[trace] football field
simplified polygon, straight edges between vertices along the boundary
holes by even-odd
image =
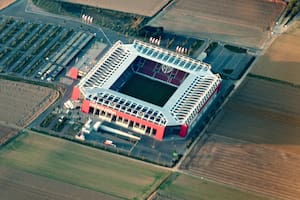
[[[169,99],[175,91],[177,88],[159,81],[156,81],[146,77],[138,74],[134,74],[123,86],[120,90],[119,92],[123,93],[128,95],[145,101],[159,106],[163,106]]]

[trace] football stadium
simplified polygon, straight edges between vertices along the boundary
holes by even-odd
[[[72,98],[74,100],[82,99],[81,111],[85,113],[89,113],[99,117],[100,120],[112,123],[118,126],[124,127],[128,130],[128,137],[135,135],[136,136],[147,135],[159,140],[177,135],[185,137],[192,128],[195,123],[213,101],[221,88],[221,77],[217,74],[213,74],[210,69],[210,65],[191,58],[185,55],[167,50],[153,44],[149,44],[141,41],[136,40],[130,44],[125,44],[120,41],[116,42],[106,54],[102,58],[80,81],[73,89]]]

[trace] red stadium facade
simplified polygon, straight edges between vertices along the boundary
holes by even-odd
[[[134,41],[134,44],[124,44],[118,41],[96,65],[80,82],[73,90],[72,97],[73,100],[82,99],[83,101],[81,108],[82,112],[92,114],[99,117],[100,120],[107,121],[126,128],[137,134],[150,136],[158,140],[162,140],[169,136],[179,135],[181,137],[185,137],[188,133],[195,122],[206,110],[208,106],[212,103],[220,89],[221,85],[221,78],[217,75],[212,73],[208,64],[190,58],[140,41]],[[121,93],[121,88],[128,79],[136,73],[176,88],[175,92],[169,97],[163,105],[158,105]]]

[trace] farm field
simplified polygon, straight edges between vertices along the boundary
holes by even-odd
[[[17,0],[1,0],[0,5],[0,10],[1,10],[5,8],[16,1]]]
[[[17,138],[2,149],[0,153],[0,167],[10,168],[16,170],[58,181],[105,194],[118,198],[134,199],[133,198],[143,199],[148,196],[164,178],[168,176],[169,172],[158,168],[151,167],[147,165],[125,159],[116,155],[80,145],[56,138],[32,133],[25,133]]]
[[[226,186],[197,178],[187,175],[181,174],[174,177],[174,180],[171,180],[165,184],[163,184],[159,191],[155,194],[157,195],[152,200],[175,200],[179,199],[184,200],[199,200],[197,199],[206,200],[239,200],[243,199],[252,200],[262,200],[267,198],[256,196],[253,194],[235,189],[230,188]]]
[[[0,180],[0,187],[1,199],[6,200],[16,199],[29,200],[47,200],[51,199],[60,200],[72,200],[89,199],[94,200],[98,199],[105,200],[115,200],[119,198],[114,197],[98,192],[79,187],[66,183],[61,182],[45,177],[10,168],[0,166],[0,171],[1,175]]]
[[[242,0],[232,0],[228,1],[220,0],[215,1],[197,0],[179,0],[165,10],[153,19],[149,24],[153,26],[163,26],[166,30],[189,36],[203,38],[208,38],[257,48],[262,46],[264,41],[268,36],[270,27],[273,26],[276,19],[284,9],[286,5],[283,1],[252,0],[246,2]]]
[[[300,174],[300,156],[296,154],[277,151],[262,144],[255,144],[218,135],[211,135],[203,146],[198,145],[193,151],[191,155],[184,163],[182,168],[195,175],[199,176],[238,188],[277,199],[291,199],[295,200],[299,199],[300,191],[300,186],[299,182]]]
[[[51,104],[57,99],[59,95],[57,91],[49,88],[31,84],[26,83],[0,79],[0,108],[1,112],[0,117],[0,121],[15,125],[20,127],[24,127],[34,119],[38,114],[42,112]]]
[[[298,88],[283,84],[255,78],[247,78],[235,94],[229,101],[223,110],[222,110],[208,129],[208,134],[216,134],[236,139],[240,139],[258,144],[264,144],[264,145],[275,149],[300,154],[300,109],[299,105],[300,99],[300,89]]]
[[[299,75],[300,71],[300,59],[299,55],[300,49],[300,42],[299,38],[300,34],[300,20],[299,20],[290,27],[288,31],[277,38],[263,56],[261,56],[252,69],[251,73],[276,79],[289,82],[300,86],[300,79]]]
[[[152,0],[150,1],[146,0],[140,1],[142,0],[121,0],[123,1],[115,0],[106,1],[92,0],[87,1],[83,0],[61,0],[59,1],[65,2],[87,5],[95,7],[108,9],[120,11],[124,12],[137,14],[151,17],[155,14],[164,6],[170,1],[168,0]]]
[[[17,134],[18,130],[19,129],[15,128],[9,127],[5,124],[0,123],[0,147],[1,145],[2,144],[6,142],[6,141],[12,137]]]
[[[300,155],[300,108],[298,103],[300,100],[300,89],[289,85],[267,80],[247,77],[244,82],[221,111],[206,132],[207,138],[204,143],[197,144],[184,162],[181,168],[194,175],[201,176],[222,183],[231,185],[234,187],[261,194],[276,199],[298,199],[300,195],[300,185],[297,180],[300,179]]]

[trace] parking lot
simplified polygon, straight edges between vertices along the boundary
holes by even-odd
[[[211,64],[213,72],[221,74],[222,78],[227,78],[235,80],[238,80],[243,74],[251,64],[255,57],[251,55],[246,52],[247,53],[241,52],[234,52],[230,50],[223,45],[216,43],[217,44],[211,52],[207,54],[207,56],[204,60],[204,62]]]
[[[32,78],[50,81],[54,81],[68,67],[70,62],[93,40],[94,35],[90,33],[81,31],[76,31],[52,24],[46,24],[27,21],[23,19],[8,17],[1,17],[0,20],[0,70],[2,73],[13,74],[19,76],[24,76],[28,78]]]

